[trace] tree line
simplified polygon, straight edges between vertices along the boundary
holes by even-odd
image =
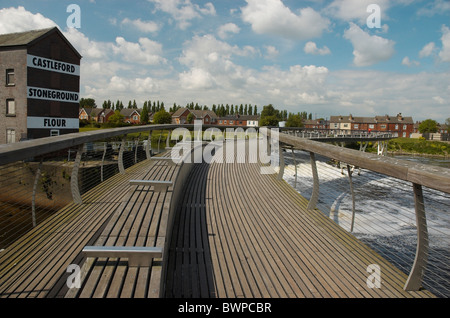
[[[198,103],[190,102],[185,107],[192,110],[211,110],[219,117],[223,117],[237,115],[255,115],[260,116],[260,126],[278,126],[281,121],[286,122],[286,127],[303,127],[303,120],[312,119],[312,113],[308,113],[304,111],[296,113],[292,113],[285,110],[278,110],[271,104],[264,106],[260,114],[258,111],[258,106],[250,104],[213,104],[211,108],[206,105],[199,105]],[[150,113],[155,115],[154,122],[158,121],[169,122],[170,114],[183,107],[174,103],[167,112],[164,102],[158,100],[154,101],[148,100],[143,103],[142,107],[138,106],[136,100],[129,100],[126,108],[133,109],[141,109],[141,122],[145,124],[149,122]],[[113,103],[111,100],[105,100],[102,105],[102,108],[115,110],[118,120],[120,120],[119,112],[125,108],[123,103],[120,99]],[[80,108],[96,108],[97,106],[95,99],[91,98],[81,98],[80,103]]]

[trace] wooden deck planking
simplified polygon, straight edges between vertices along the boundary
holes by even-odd
[[[123,202],[98,239],[95,245],[116,246],[164,246],[168,214],[172,187],[169,187],[168,192],[159,193],[146,186],[132,186],[130,190],[129,199]],[[88,283],[75,295],[70,297],[91,298],[135,298],[158,297],[161,277],[161,267],[160,260],[153,260],[153,266],[136,268],[128,266],[125,261],[115,258],[100,258],[95,262],[85,263],[84,272],[90,273],[83,278]],[[146,180],[171,180],[176,177],[177,168],[158,162],[159,169],[153,169],[152,174],[146,176]]]
[[[120,204],[128,189],[130,179],[142,178],[147,176],[155,162],[145,161],[128,169],[125,175],[119,174],[109,179],[94,189],[83,195],[83,205],[72,204],[61,210],[57,214],[28,233],[2,253],[0,257],[0,297],[62,297],[59,290],[64,290],[66,281],[61,280],[68,265],[72,263],[74,259],[80,259],[79,252],[85,245],[89,244],[92,238]]]
[[[197,248],[192,239],[197,235],[209,252],[203,256],[208,269],[203,272],[203,276],[214,275],[214,293],[209,296],[222,298],[251,297],[314,297],[337,298],[420,297],[433,297],[428,291],[407,292],[402,289],[407,276],[316,209],[308,212],[306,199],[302,197],[283,180],[278,180],[276,175],[260,175],[260,164],[221,163],[195,165],[188,188],[192,191],[206,190],[206,224],[200,227],[194,216],[204,215],[195,205],[202,205],[202,198],[193,199],[191,194],[186,193],[185,204],[180,210],[179,222],[183,222],[178,238],[183,250]],[[169,266],[177,275],[168,278],[169,284],[173,290],[166,293],[167,297],[200,297],[187,282],[196,280],[187,269],[191,266],[197,266],[190,257],[180,258],[179,245],[172,245]],[[369,289],[366,282],[370,274],[366,270],[369,264],[378,264],[381,268],[381,289]],[[198,231],[209,233],[207,238],[198,235]],[[176,277],[183,277],[183,281],[177,280]]]

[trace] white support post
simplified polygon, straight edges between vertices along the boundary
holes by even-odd
[[[121,145],[119,152],[118,161],[119,172],[122,174],[126,173],[125,172],[123,160],[123,156],[125,148],[126,140],[126,135],[125,135],[122,140]]]
[[[417,244],[415,260],[408,278],[404,288],[404,290],[409,291],[417,291],[421,289],[425,270],[427,264],[428,258],[428,251],[429,247],[428,238],[428,234],[425,210],[423,196],[422,185],[413,183],[415,203],[416,222],[417,230]]]
[[[310,210],[314,210],[316,207],[318,201],[319,193],[319,181],[315,156],[314,152],[310,152],[310,158],[312,170],[313,178],[313,190],[307,209]]]
[[[73,200],[75,204],[83,204],[79,189],[78,178],[80,164],[84,145],[80,145],[77,152],[75,162],[72,171],[70,185],[71,183],[71,189]]]

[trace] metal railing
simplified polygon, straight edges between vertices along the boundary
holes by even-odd
[[[309,209],[317,208],[328,215],[339,224],[370,245],[409,275],[404,287],[408,291],[420,290],[424,285],[438,295],[445,297],[450,297],[450,214],[450,169],[415,163],[402,160],[335,146],[281,133],[278,138],[286,151],[279,152],[287,159],[279,162],[287,162],[287,167],[280,165],[279,178],[283,177],[304,196],[310,200]]]

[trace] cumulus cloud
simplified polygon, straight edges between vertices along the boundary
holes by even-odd
[[[450,62],[450,30],[447,26],[443,25],[441,29],[442,33],[443,34],[441,38],[442,44],[442,48],[439,54],[440,59],[444,62]]]
[[[422,57],[427,57],[431,55],[435,49],[435,43],[433,42],[429,42],[431,43],[426,44],[419,53],[419,57],[424,58]]]
[[[277,47],[272,46],[268,45],[270,46],[265,46],[266,52],[265,58],[269,59],[273,59],[277,57],[279,53],[279,51],[275,48]]]
[[[335,18],[350,22],[350,21],[357,22],[362,25],[366,23],[368,17],[371,13],[367,11],[367,7],[371,4],[376,3],[382,10],[384,17],[386,12],[390,6],[390,0],[378,0],[374,2],[373,0],[335,0],[324,9],[327,14]]]
[[[76,28],[68,28],[67,31],[62,32],[67,38],[72,45],[77,49],[84,58],[101,59],[107,57],[107,52],[111,49],[111,45],[107,43],[98,42],[90,40],[90,39]]]
[[[147,65],[156,65],[161,63],[165,63],[168,61],[162,57],[162,45],[159,43],[151,40],[147,38],[140,38],[138,43],[128,42],[122,37],[116,37],[116,43],[113,47],[113,52],[118,55],[121,55],[124,61],[142,64]]]
[[[330,21],[322,16],[316,11],[309,7],[301,9],[298,14],[294,13],[279,0],[246,0],[247,4],[245,7],[241,8],[243,21],[251,24],[253,31],[259,34],[269,34],[295,40],[304,40],[321,36],[324,31],[328,29]]]
[[[304,48],[304,52],[308,54],[319,55],[324,55],[331,54],[331,52],[329,48],[325,46],[324,47],[319,49],[315,43],[311,41],[310,41],[306,43]]]
[[[145,33],[152,33],[158,31],[160,27],[158,24],[152,21],[142,21],[141,19],[131,20],[127,18],[126,18],[121,21],[122,25],[128,25],[132,26]]]
[[[169,14],[176,22],[179,28],[184,30],[191,25],[190,21],[194,19],[199,18],[203,15],[215,15],[216,13],[213,3],[206,3],[204,7],[194,4],[189,0],[147,0],[150,2],[154,3],[157,10],[160,10]]]
[[[418,66],[420,63],[418,61],[410,60],[411,59],[407,56],[405,56],[402,61],[402,65],[409,66],[407,67],[414,66]]]
[[[9,33],[22,32],[37,29],[42,29],[57,26],[55,22],[45,17],[39,13],[35,14],[27,11],[24,7],[20,6],[16,8],[6,8],[0,9],[0,34],[5,34]]]
[[[215,85],[215,81],[212,75],[207,71],[203,69],[194,67],[190,71],[181,73],[179,76],[182,87],[189,90],[194,89],[207,89],[211,88]]]
[[[375,64],[379,62],[387,60],[392,57],[395,52],[394,48],[395,42],[376,35],[370,35],[354,23],[350,22],[350,27],[344,31],[344,38],[349,40],[352,44],[354,49],[353,53],[354,57],[354,64],[357,66],[367,66]]]
[[[240,31],[240,29],[236,24],[232,23],[227,23],[227,24],[220,26],[218,30],[218,36],[222,39],[226,39],[229,35],[230,33],[235,34],[239,33]]]

